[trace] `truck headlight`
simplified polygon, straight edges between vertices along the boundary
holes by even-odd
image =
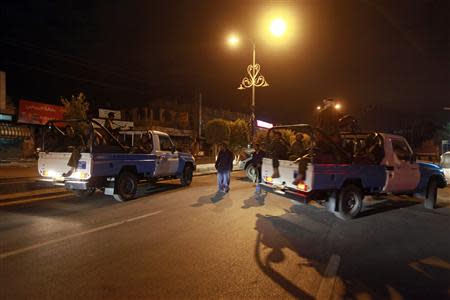
[[[56,173],[54,170],[44,170],[42,174],[45,177],[58,177],[57,171]]]
[[[82,179],[87,179],[89,178],[89,174],[85,172],[74,172],[71,177],[71,178]]]

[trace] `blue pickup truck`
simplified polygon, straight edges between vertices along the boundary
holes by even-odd
[[[446,187],[447,183],[442,169],[438,166],[433,164],[416,162],[415,156],[408,143],[403,137],[390,134],[372,132],[368,133],[347,133],[341,134],[337,141],[313,126],[300,124],[300,125],[277,126],[271,130],[289,130],[302,133],[308,142],[305,152],[296,161],[286,160],[279,160],[279,177],[275,178],[271,158],[264,158],[262,168],[262,186],[271,191],[282,194],[291,194],[305,201],[314,200],[325,201],[326,207],[338,217],[345,220],[356,217],[361,211],[363,204],[363,198],[367,195],[383,195],[388,194],[416,196],[424,200],[424,206],[431,209],[435,207],[437,196],[437,189]]]
[[[191,185],[194,171],[196,167],[194,157],[190,154],[177,151],[169,135],[162,132],[149,130],[141,131],[125,131],[112,133],[95,120],[48,121],[44,131],[42,150],[39,154],[38,165],[38,171],[44,179],[56,185],[62,185],[80,196],[89,196],[99,189],[108,195],[112,195],[117,201],[125,201],[135,198],[139,181],[146,181],[155,182],[162,179],[171,179],[178,178],[183,186]]]

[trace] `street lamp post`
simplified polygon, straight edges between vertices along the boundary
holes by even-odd
[[[260,74],[261,66],[256,63],[256,47],[254,42],[252,42],[253,49],[252,56],[252,64],[247,66],[247,70],[248,76],[243,78],[240,85],[238,89],[242,90],[250,88],[252,89],[251,115],[251,136],[252,144],[254,139],[256,126],[255,109],[255,91],[256,87],[265,87],[269,86],[263,75]]]
[[[247,66],[247,70],[248,76],[243,78],[240,85],[238,89],[242,90],[250,88],[252,89],[251,116],[251,138],[253,144],[256,128],[255,105],[255,93],[257,87],[265,87],[269,86],[268,82],[265,80],[264,76],[260,74],[261,66],[256,63],[256,47],[255,42],[251,39],[252,49],[252,64]],[[269,29],[272,35],[276,38],[280,38],[284,35],[287,28],[287,25],[284,19],[280,17],[271,20]],[[228,37],[228,42],[231,46],[235,46],[239,44],[239,37],[233,34]]]

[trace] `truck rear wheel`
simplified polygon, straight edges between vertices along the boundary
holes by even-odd
[[[337,217],[343,220],[347,220],[355,218],[358,215],[362,208],[363,200],[363,193],[360,187],[353,184],[348,184],[343,187],[339,194],[338,201],[338,211],[334,213]]]
[[[181,177],[180,179],[181,185],[186,186],[190,185],[192,183],[193,173],[193,167],[189,164],[185,166]]]
[[[76,196],[81,198],[83,197],[87,197],[91,196],[95,193],[96,189],[95,187],[89,187],[88,189],[84,190],[72,190],[72,191]]]
[[[114,199],[121,202],[130,200],[134,198],[136,194],[137,190],[137,186],[138,182],[137,178],[135,174],[127,171],[126,171],[119,174],[116,184],[116,193],[113,195]]]
[[[426,196],[424,200],[424,207],[428,209],[433,209],[436,207],[437,197],[437,189],[438,183],[436,179],[432,178],[431,178],[429,182],[427,187]]]

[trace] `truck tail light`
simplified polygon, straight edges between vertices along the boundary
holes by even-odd
[[[304,183],[298,183],[297,186],[298,189],[302,191],[307,191],[308,186]]]

